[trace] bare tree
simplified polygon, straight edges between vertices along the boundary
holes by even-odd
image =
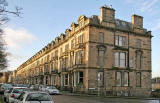
[[[15,7],[15,10],[13,11],[11,11],[7,9],[8,5],[8,2],[5,0],[0,0],[0,71],[6,69],[7,65],[7,57],[6,59],[7,55],[5,47],[5,42],[3,38],[3,35],[5,35],[3,29],[4,24],[8,22],[9,20],[8,14],[12,14],[17,16],[20,17],[21,12],[20,12],[22,9],[23,8]]]

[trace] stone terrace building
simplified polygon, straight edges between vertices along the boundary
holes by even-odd
[[[160,77],[154,77],[156,78],[152,78],[152,90],[160,90]]]
[[[49,44],[20,66],[17,70],[17,81],[20,83],[38,84],[49,85],[54,85],[59,87],[63,90],[72,90],[73,92],[94,93],[98,93],[104,95],[127,96],[144,96],[149,97],[151,90],[151,39],[152,37],[151,32],[143,28],[143,17],[136,15],[132,15],[132,22],[128,22],[121,20],[115,18],[115,10],[111,7],[104,6],[100,8],[100,16],[94,15],[88,18],[84,15],[80,16],[78,20],[78,24],[73,22],[71,25],[71,29],[66,29],[65,34],[62,34]]]

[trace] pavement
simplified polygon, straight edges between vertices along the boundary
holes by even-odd
[[[100,96],[98,97],[108,98],[117,98],[130,99],[135,99],[148,100],[160,100],[160,98],[155,98],[151,97],[145,98],[147,97],[135,97],[131,96],[133,97],[129,96]],[[77,96],[90,97],[97,97],[99,96],[97,95],[84,94],[78,93],[72,93],[68,91],[64,91],[60,93],[67,96]]]
[[[126,98],[112,98],[108,97],[110,98],[105,97],[89,96],[79,95],[81,96],[76,95],[72,96],[74,95],[68,95],[62,94],[64,95],[53,95],[53,99],[55,103],[160,103],[160,101],[158,100],[153,100],[139,99],[133,98],[135,99],[129,98],[130,99]]]

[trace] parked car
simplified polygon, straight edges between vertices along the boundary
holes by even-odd
[[[48,93],[40,91],[26,91],[22,93],[21,94],[15,101],[15,103],[54,103],[53,99],[52,98]]]
[[[57,87],[51,86],[47,86],[45,91],[49,93],[50,94],[60,94],[59,90],[57,89],[55,88]]]
[[[153,98],[154,97],[159,98],[160,96],[160,89],[156,89],[158,90],[152,90],[151,94]]]
[[[0,93],[3,94],[5,90],[8,90],[13,87],[12,86],[11,84],[2,84],[0,89]]]
[[[26,90],[28,88],[24,87],[13,87],[13,88],[9,94],[8,92],[8,95],[6,97],[6,102],[13,103],[14,103],[15,99],[18,98],[18,97],[21,93],[22,92]]]

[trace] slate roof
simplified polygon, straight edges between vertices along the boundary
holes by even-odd
[[[119,19],[115,19],[115,23],[116,29],[124,30],[129,31],[133,31],[133,24],[130,22],[124,21]],[[100,25],[100,21],[98,16],[96,15],[94,15],[89,18],[91,19],[93,24]],[[143,28],[144,32],[147,32],[147,30]]]

